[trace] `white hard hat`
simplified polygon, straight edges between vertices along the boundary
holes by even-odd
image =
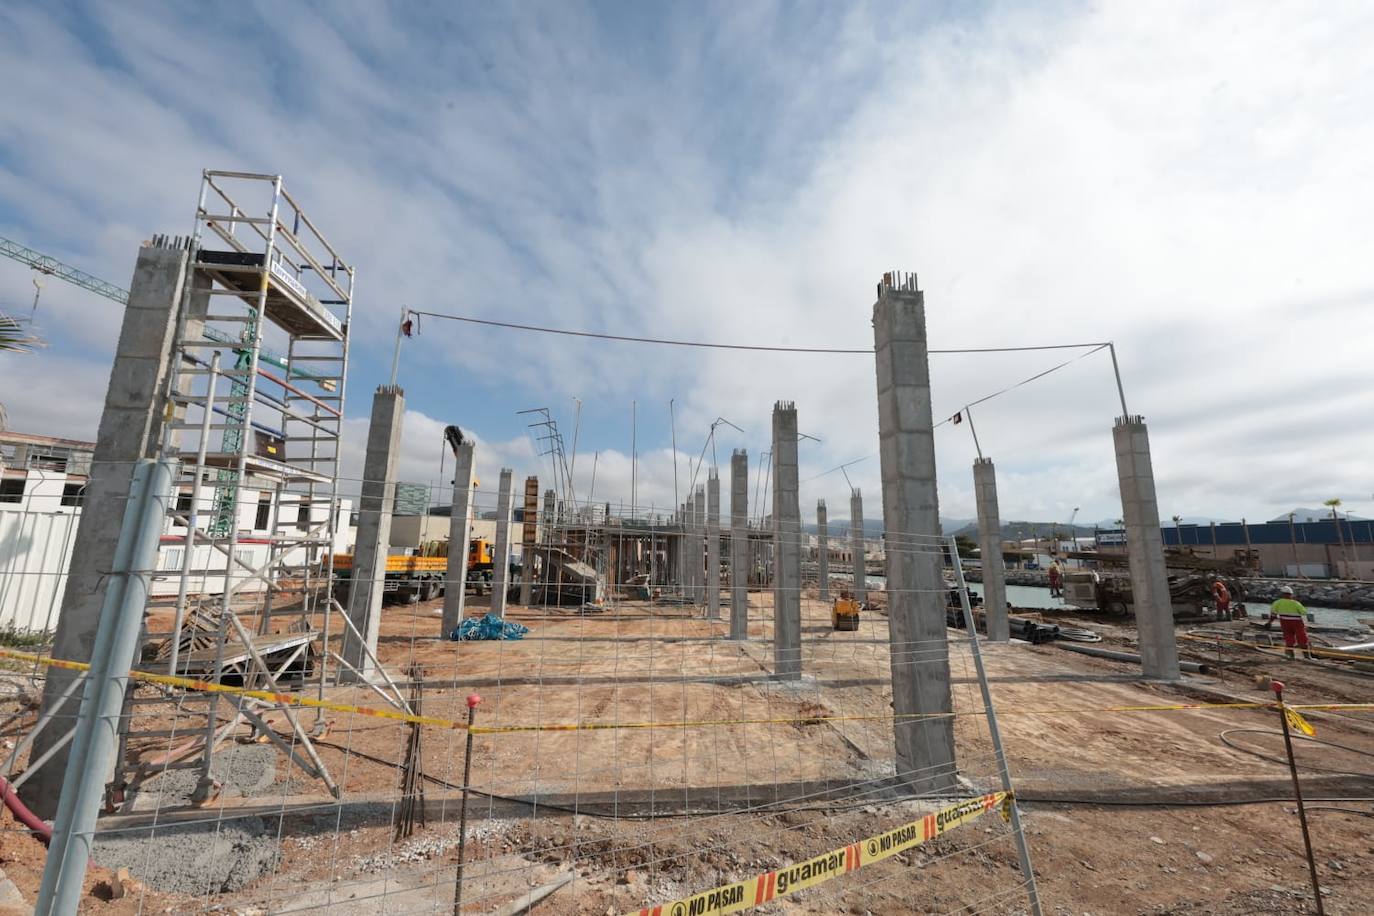
[[[1290,596],[1294,595],[1294,591],[1292,587],[1285,585],[1280,590],[1281,594]]]

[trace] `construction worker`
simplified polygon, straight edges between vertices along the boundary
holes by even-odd
[[[1048,579],[1051,597],[1062,597],[1061,583],[1062,579],[1062,572],[1057,558],[1050,564],[1048,571]]]
[[[1231,598],[1229,591],[1219,576],[1213,576],[1212,591],[1218,620],[1228,620],[1231,616],[1230,608]]]
[[[1313,658],[1305,624],[1306,608],[1294,598],[1294,590],[1289,586],[1284,586],[1280,589],[1281,597],[1272,604],[1270,616],[1265,625],[1266,630],[1271,625],[1274,619],[1279,619],[1285,646],[1285,654],[1290,658],[1294,657],[1294,646],[1301,648],[1305,658]]]

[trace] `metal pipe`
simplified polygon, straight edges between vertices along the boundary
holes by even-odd
[[[206,400],[206,408],[203,412],[194,476],[191,505],[187,522],[187,533],[184,546],[181,574],[175,607],[168,673],[174,677],[177,673],[181,633],[184,622],[198,519],[199,492],[203,479],[210,432],[211,418],[220,367],[221,352],[215,350],[210,362]]]
[[[1056,646],[1062,649],[1090,656],[1138,664],[1142,662],[1139,654],[1092,647],[1069,643],[1055,642]],[[1182,671],[1198,674],[1207,674],[1211,672],[1211,668],[1205,664],[1196,662],[1180,661],[1179,666]]]
[[[111,770],[129,674],[142,626],[158,544],[170,498],[173,470],[172,462],[143,459],[135,465],[129,497],[101,609],[86,687],[75,727],[75,737],[65,774],[50,846],[35,909],[39,914],[76,913],[80,901],[107,773]]]
[[[1030,909],[1033,916],[1041,916],[1042,910],[1028,846],[1014,793],[1011,775],[1001,739],[986,673],[981,655],[978,636],[956,540],[951,536],[947,542],[965,619],[971,653],[979,681],[990,736],[1003,790],[1011,796],[1009,808],[1011,825],[1016,843],[1019,862],[1024,878]]]
[[[1124,395],[1124,388],[1122,384],[1115,348],[1113,342],[1107,342],[1112,362],[1115,379],[1122,409],[1122,413],[1123,419],[1129,419],[1130,415]]]

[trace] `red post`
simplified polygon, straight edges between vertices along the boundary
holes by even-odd
[[[1283,694],[1284,685],[1279,681],[1272,681],[1272,688],[1275,693],[1295,796],[1307,861],[1314,894],[1317,916],[1324,916],[1324,909],[1315,861],[1296,764]]]
[[[458,916],[461,909],[465,856],[467,809],[468,805],[473,741],[473,725],[476,707],[481,703],[481,697],[475,693],[465,698],[468,709],[468,725],[466,743],[464,773],[460,814],[460,825],[457,868],[456,872],[453,914]]]

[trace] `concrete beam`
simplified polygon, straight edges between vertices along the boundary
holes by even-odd
[[[355,680],[359,675],[369,680],[381,676],[372,661],[376,654],[380,629],[386,565],[390,542],[390,530],[395,507],[395,482],[405,404],[402,388],[383,385],[374,394],[369,427],[359,505],[359,516],[349,595],[345,610],[357,631],[364,638],[365,647],[350,633],[344,633],[341,655],[358,674],[346,669],[340,672],[340,680]]]
[[[512,469],[504,468],[500,471],[496,521],[496,528],[493,551],[493,572],[491,606],[491,612],[504,619],[507,605],[507,594],[509,583],[509,568],[510,546],[509,532],[512,515]]]
[[[445,593],[440,638],[448,638],[464,617],[465,594],[472,513],[472,483],[475,460],[475,446],[471,443],[464,443],[457,448],[450,519],[449,551],[447,560]]]
[[[748,459],[746,450],[737,449],[732,453],[731,466],[731,592],[730,639],[743,640],[747,637],[749,559],[748,516]]]
[[[957,785],[949,664],[940,545],[938,504],[924,304],[913,274],[893,280],[885,277],[873,310],[887,578],[897,777],[916,793],[943,791]]]
[[[828,519],[826,503],[824,499],[819,499],[817,505],[818,572],[819,601],[830,602],[828,544]]]
[[[177,314],[182,299],[186,260],[185,249],[145,246],[138,253],[103,406],[82,512],[71,550],[67,582],[55,630],[52,656],[57,659],[90,663],[107,582],[105,573],[112,567],[136,460],[157,456],[161,398],[172,362]],[[59,749],[27,783],[24,798],[35,813],[48,820],[55,816],[71,744]],[[64,703],[61,699],[79,672],[52,667],[46,671],[40,715],[55,715],[58,721],[74,721],[81,702],[80,690]],[[32,744],[31,760],[47,753],[68,729],[55,727],[42,730]]]
[[[990,641],[1008,642],[1010,638],[1008,613],[1006,599],[1006,587],[995,470],[992,459],[978,458],[973,464],[973,472],[980,544],[984,605],[987,624],[987,636]]]
[[[1140,416],[1117,418],[1113,431],[1133,596],[1134,611],[1143,671],[1147,676],[1173,680],[1181,677],[1171,600],[1163,549],[1159,515],[1146,425]]]
[[[801,538],[798,463],[797,411],[792,402],[775,402],[772,417],[773,488],[773,529],[775,549],[774,594],[774,675],[781,679],[799,679],[802,671],[801,646]]]
[[[720,619],[720,482],[717,470],[712,468],[709,474],[707,486],[706,569],[707,618]]]

